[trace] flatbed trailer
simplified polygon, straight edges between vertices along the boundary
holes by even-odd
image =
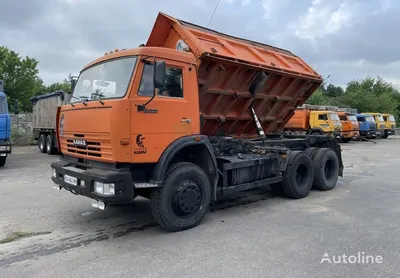
[[[57,116],[57,134],[62,157],[51,164],[53,181],[56,189],[64,189],[74,194],[90,198],[94,207],[104,209],[111,204],[131,203],[137,196],[149,197],[153,216],[159,225],[170,231],[179,231],[191,228],[199,224],[208,211],[210,204],[232,193],[269,185],[274,192],[295,199],[306,197],[312,188],[326,191],[334,188],[339,177],[344,173],[340,147],[331,136],[317,135],[294,136],[282,133],[282,129],[297,107],[304,103],[323,80],[310,66],[289,51],[271,46],[219,33],[160,13],[145,46],[111,52],[85,66],[81,73],[69,104],[62,106]]]

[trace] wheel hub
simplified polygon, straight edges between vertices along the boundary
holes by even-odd
[[[175,211],[180,215],[189,215],[196,212],[200,206],[202,196],[201,191],[198,185],[193,181],[183,181],[177,188],[175,192]]]

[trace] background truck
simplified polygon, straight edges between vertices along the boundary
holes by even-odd
[[[346,143],[352,140],[358,140],[359,138],[359,124],[356,117],[357,111],[357,109],[347,108],[337,108],[337,113],[341,121],[342,125],[342,138],[343,136],[342,142]]]
[[[11,140],[11,119],[8,110],[7,98],[4,92],[4,81],[0,79],[0,167],[2,167],[6,164],[7,157],[12,151],[11,143],[10,138]]]
[[[33,105],[33,131],[34,137],[37,142],[39,149],[42,153],[55,154],[58,150],[58,143],[56,133],[56,122],[57,108],[69,102],[71,96],[71,92],[65,92],[61,90],[59,91],[53,92],[40,95],[33,97],[30,100]]]
[[[376,138],[377,136],[376,127],[376,123],[373,116],[368,114],[356,114],[357,120],[359,124],[359,129],[360,137],[371,138]]]
[[[375,118],[374,119],[376,124],[376,135],[378,138],[382,138],[382,137],[386,138],[388,137],[384,137],[385,123],[384,119],[381,113],[371,112],[365,112],[361,114],[370,115]]]
[[[342,137],[342,126],[339,117],[335,111],[337,107],[325,106],[321,106],[305,104],[300,107],[296,109],[294,114],[286,124],[284,127],[285,131],[290,132],[300,132],[313,135],[320,135],[327,134],[331,135],[340,140]]]
[[[297,107],[303,103],[324,80],[315,71],[297,56],[286,50],[216,32],[160,13],[145,46],[111,52],[87,65],[81,72],[70,103],[61,107],[58,114],[57,129],[62,155],[60,159],[52,163],[52,179],[57,189],[66,189],[74,194],[91,198],[93,206],[103,209],[109,204],[130,203],[139,195],[150,199],[152,215],[159,225],[170,231],[181,231],[198,225],[208,211],[210,204],[232,194],[268,185],[277,193],[296,199],[306,197],[313,187],[320,190],[332,190],[343,172],[343,167],[340,147],[331,136],[291,136],[279,133]]]
[[[391,114],[382,114],[382,116],[385,122],[385,126],[383,138],[387,138],[390,135],[395,135],[396,122],[394,116]]]

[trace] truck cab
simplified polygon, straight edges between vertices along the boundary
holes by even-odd
[[[384,135],[385,125],[385,121],[381,113],[371,112],[364,112],[366,113],[361,113],[363,114],[370,115],[375,118],[374,119],[376,124],[376,130],[377,136],[378,138],[382,138]]]
[[[352,140],[357,140],[359,137],[359,124],[358,122],[355,114],[343,111],[339,111],[337,112],[342,124],[342,128],[343,142],[346,143]]]
[[[383,138],[387,138],[390,135],[395,135],[396,122],[394,116],[391,114],[382,114],[382,116],[385,122],[385,126]]]
[[[7,157],[11,152],[11,144],[10,140],[11,132],[11,119],[8,110],[8,105],[6,96],[4,93],[4,84],[2,80],[0,80],[0,167],[3,167],[5,165]]]
[[[357,120],[359,124],[360,136],[367,138],[375,138],[377,137],[376,124],[375,120],[373,116],[368,114],[356,114]]]

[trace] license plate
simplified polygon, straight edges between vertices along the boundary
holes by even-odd
[[[77,184],[77,179],[78,178],[67,175],[64,175],[64,181],[69,184],[74,185],[76,186]]]

